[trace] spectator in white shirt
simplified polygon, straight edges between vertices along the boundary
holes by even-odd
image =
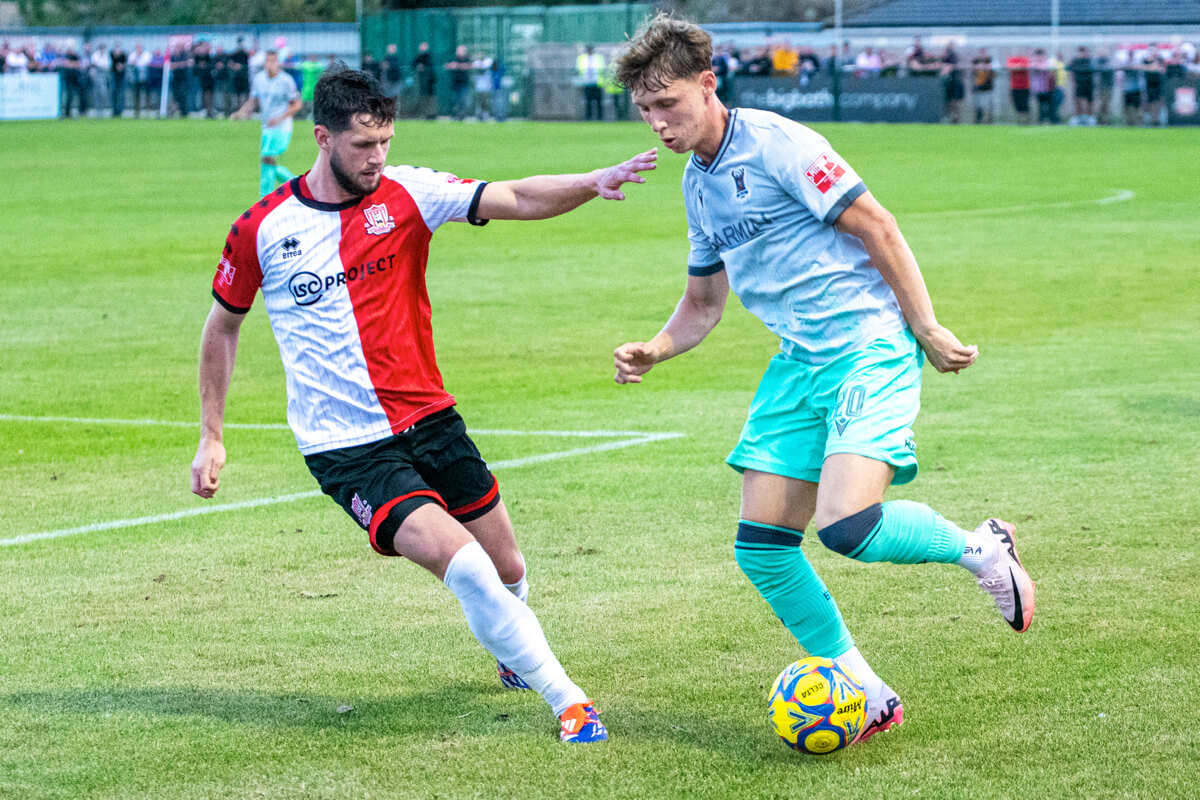
[[[17,47],[8,51],[4,58],[4,73],[24,75],[29,73],[30,60],[24,49]]]
[[[882,67],[882,62],[878,53],[874,52],[873,47],[867,46],[864,51],[858,54],[855,60],[855,76],[860,78],[865,77],[874,77],[878,76]]]

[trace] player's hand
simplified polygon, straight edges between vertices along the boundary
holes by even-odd
[[[939,372],[957,372],[968,367],[974,363],[978,355],[978,348],[974,345],[963,345],[951,331],[941,326],[937,326],[917,338],[930,363]]]
[[[192,481],[192,492],[204,498],[212,498],[219,487],[219,474],[226,462],[226,452],[222,443],[203,436],[200,441],[196,455],[191,465]]]
[[[645,342],[634,342],[624,344],[614,350],[614,362],[616,369],[615,381],[619,384],[642,383],[642,376],[650,370],[658,360],[659,354],[656,348]]]
[[[652,148],[622,163],[597,171],[594,187],[600,197],[604,199],[615,200],[625,200],[625,195],[620,189],[621,185],[627,182],[644,183],[645,179],[637,173],[656,169],[657,155],[657,148]]]

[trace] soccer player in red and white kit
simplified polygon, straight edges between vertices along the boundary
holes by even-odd
[[[192,468],[192,491],[208,499],[215,494],[226,455],[222,440],[224,412],[241,325],[257,291],[261,291],[286,371],[289,422],[308,467],[323,489],[368,532],[371,545],[382,555],[406,557],[441,578],[459,599],[471,631],[494,656],[504,685],[537,690],[559,716],[562,741],[590,742],[608,739],[591,700],[565,673],[525,600],[528,593],[524,562],[498,488],[443,385],[434,356],[425,272],[431,235],[443,222],[542,219],[562,214],[595,197],[622,200],[621,184],[645,181],[638,173],[656,167],[654,149],[614,166],[584,174],[541,176],[486,184],[423,168],[384,165],[394,130],[395,105],[371,75],[342,67],[325,72],[314,89],[314,133],[320,151],[310,171],[273,191],[246,211],[231,228],[213,285],[214,304],[204,327],[200,355],[201,437]]]

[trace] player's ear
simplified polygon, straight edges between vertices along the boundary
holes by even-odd
[[[328,146],[333,135],[326,126],[317,124],[313,128],[314,137],[319,148],[324,149]]]
[[[705,70],[699,74],[699,82],[706,96],[715,93],[717,82],[715,74],[712,70]]]

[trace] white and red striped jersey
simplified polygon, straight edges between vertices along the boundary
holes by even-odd
[[[280,187],[247,210],[231,228],[213,284],[213,296],[235,314],[249,311],[257,290],[261,290],[286,373],[288,421],[303,455],[368,443],[402,431],[428,415],[456,403],[446,391],[435,358],[425,274],[431,235],[445,221],[487,222],[475,217],[484,182],[462,180],[447,173],[407,166],[386,166],[378,190],[359,200],[334,205],[313,200],[304,175]]]

